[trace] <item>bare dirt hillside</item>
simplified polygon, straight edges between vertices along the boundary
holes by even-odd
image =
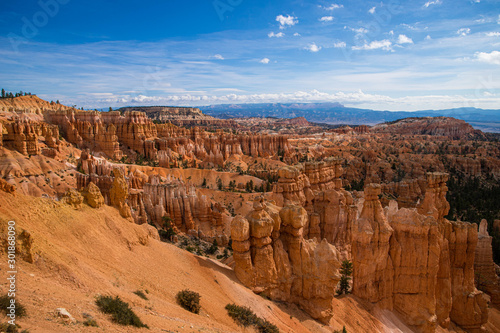
[[[106,206],[96,210],[86,206],[79,210],[49,199],[28,197],[20,194],[15,196],[1,192],[0,197],[0,223],[5,230],[8,220],[16,220],[18,231],[28,230],[34,240],[32,250],[35,262],[31,264],[24,261],[19,262],[18,300],[27,307],[28,317],[19,321],[22,327],[34,332],[133,332],[142,330],[113,324],[107,315],[100,313],[94,303],[96,295],[118,295],[129,304],[144,322],[149,325],[150,330],[141,329],[145,332],[237,332],[241,330],[226,313],[224,306],[230,302],[249,306],[260,316],[274,323],[284,332],[326,332],[321,326],[294,307],[280,309],[277,305],[256,295],[241,285],[229,268],[206,258],[196,256],[168,244],[157,241],[148,235],[147,227],[134,224],[122,219],[116,209]],[[186,288],[200,293],[202,310],[199,316],[180,308],[175,301],[175,293]],[[56,308],[65,307],[79,323],[69,324],[55,315]],[[83,326],[83,313],[91,314],[101,327],[97,328]],[[6,272],[7,256],[2,252],[0,263],[1,271]],[[148,302],[134,294],[136,290],[147,291]],[[303,322],[292,316],[285,311],[296,313]],[[2,278],[2,290],[6,288],[6,280]]]

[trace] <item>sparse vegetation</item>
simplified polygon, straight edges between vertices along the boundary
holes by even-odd
[[[129,325],[137,327],[144,327],[148,328],[133,311],[130,307],[129,304],[123,301],[117,296],[113,298],[112,296],[99,296],[96,300],[96,304],[103,313],[110,314],[115,322],[122,325]]]
[[[137,291],[132,292],[141,298],[145,300],[149,300],[148,299],[144,292],[140,290],[135,290]]]
[[[172,224],[173,220],[168,216],[165,216],[162,218],[164,222],[163,228],[158,230],[161,240],[166,241],[170,241],[170,243],[173,239],[173,236],[177,235],[177,234],[173,228]]]
[[[207,251],[207,253],[212,255],[216,253],[218,250],[218,244],[217,239],[214,239],[212,244],[210,248]]]
[[[228,304],[224,307],[227,311],[229,316],[240,326],[244,327],[255,326],[258,332],[263,333],[279,333],[279,328],[265,319],[259,318],[249,307],[236,305],[237,304]]]
[[[98,325],[96,320],[94,319],[89,319],[91,318],[87,319],[83,322],[84,327],[85,326],[97,327],[100,325]]]
[[[7,314],[9,310],[8,309],[9,306],[11,306],[11,298],[6,294],[0,297],[0,307],[1,311]],[[22,317],[26,316],[27,312],[25,307],[16,298],[15,303],[16,318],[17,317]]]
[[[252,310],[248,307],[243,306],[239,306],[235,304],[228,304],[224,307],[227,311],[229,316],[240,326],[246,327],[250,326],[257,325],[259,319]]]
[[[201,308],[200,303],[200,297],[199,293],[186,289],[177,293],[176,298],[177,303],[182,307],[187,310],[198,315]]]
[[[21,331],[19,330],[20,328],[20,326],[16,324],[17,325],[13,325],[8,323],[1,323],[0,326],[0,332],[9,333],[29,333],[29,330],[25,329]]]
[[[259,333],[279,333],[279,330],[277,326],[264,319],[260,319],[260,317],[257,325],[257,329]]]

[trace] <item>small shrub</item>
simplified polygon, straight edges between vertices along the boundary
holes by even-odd
[[[98,326],[98,325],[95,319],[88,319],[83,322],[84,327],[85,326],[99,327]]]
[[[1,323],[0,326],[0,332],[11,333],[28,333],[30,332],[26,329],[21,331],[19,331],[19,326],[17,325],[12,325],[8,323]]]
[[[227,304],[225,308],[227,311],[229,316],[240,326],[247,327],[253,325],[257,325],[259,319],[250,308],[243,306],[239,306],[235,304]]]
[[[10,311],[6,308],[11,305],[11,298],[6,294],[0,297],[0,310],[6,314]],[[22,317],[26,316],[26,308],[16,299],[15,305],[16,317]]]
[[[135,290],[137,291],[132,292],[141,298],[145,300],[149,300],[148,299],[144,292],[140,290]]]
[[[336,330],[332,333],[347,333],[347,331],[345,327],[345,325],[342,330]]]
[[[186,289],[177,293],[176,298],[177,303],[182,307],[187,310],[193,313],[198,314],[200,310],[201,306],[200,305],[200,297],[199,293],[191,291],[187,289]]]
[[[148,328],[132,310],[129,306],[128,303],[124,302],[117,296],[114,298],[111,296],[99,296],[96,300],[96,304],[102,312],[107,314],[111,314],[114,321],[122,325],[129,325],[137,327],[144,327]]]
[[[279,329],[275,325],[264,319],[260,319],[257,324],[257,329],[259,333],[279,333]]]

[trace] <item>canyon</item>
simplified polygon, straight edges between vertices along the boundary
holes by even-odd
[[[150,268],[156,275],[147,276],[148,265],[140,265],[142,283],[150,286],[158,305],[155,314],[146,311],[149,326],[175,328],[172,316],[199,323],[199,327],[217,327],[222,331],[239,330],[221,309],[211,310],[209,318],[199,321],[177,310],[166,315],[176,304],[162,277],[178,286],[197,282],[189,271],[194,270],[203,276],[198,292],[222,307],[218,294],[205,288],[217,286],[225,291],[219,297],[236,301],[240,295],[286,332],[325,332],[345,328],[350,332],[469,332],[500,331],[500,290],[496,252],[500,209],[475,209],[474,220],[465,221],[464,202],[455,200],[455,186],[473,178],[485,189],[495,188],[500,178],[500,146],[498,138],[474,129],[464,121],[451,118],[413,118],[372,126],[333,127],[310,123],[304,119],[243,118],[224,120],[205,115],[199,109],[168,107],[127,108],[106,112],[80,110],[44,101],[33,95],[0,100],[2,140],[0,150],[0,215],[5,219],[19,219],[25,232],[35,237],[34,246],[23,244],[26,269],[43,275],[44,283],[51,283],[45,274],[48,264],[60,267],[73,286],[82,285],[94,294],[96,286],[89,282],[90,274],[99,275],[109,289],[128,297],[120,286],[113,286],[111,274],[103,271],[81,251],[93,246],[86,229],[95,236],[96,230],[87,219],[91,217],[106,233],[96,237],[98,244],[109,244],[110,250],[125,261],[141,252],[152,266],[160,257],[177,262],[180,268]],[[183,238],[220,247],[220,258],[197,256],[179,248]],[[347,260],[353,263],[351,295],[337,295],[342,263]],[[134,268],[119,269],[113,257],[110,263],[130,288],[139,282],[130,275]],[[52,216],[56,217],[58,234],[71,236],[77,247],[50,233]],[[44,312],[43,300],[28,302],[28,310]],[[85,261],[92,273],[85,273],[68,259]],[[57,320],[43,324],[47,332],[58,327]],[[63,213],[72,216],[80,227],[62,219]],[[17,211],[22,205],[33,206],[34,212]],[[162,235],[169,229],[175,236],[166,240]],[[65,278],[56,274],[52,277],[62,284]],[[106,325],[111,331],[119,331],[115,324]],[[88,302],[88,297],[78,293],[81,302]],[[105,255],[99,252],[100,263],[106,263]],[[58,302],[65,302],[65,296],[58,293]],[[54,242],[57,250],[51,250],[48,242]]]

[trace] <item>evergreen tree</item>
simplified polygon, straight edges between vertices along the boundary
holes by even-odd
[[[341,277],[339,285],[338,293],[339,295],[346,294],[350,293],[350,289],[349,282],[351,279],[353,264],[348,260],[344,260],[341,265],[340,274],[341,272]]]
[[[5,91],[2,87],[1,93],[1,97],[3,98],[7,97],[5,95]]]

